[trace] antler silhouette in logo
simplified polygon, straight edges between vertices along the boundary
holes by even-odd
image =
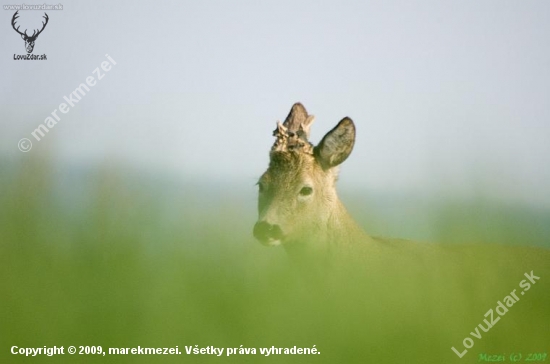
[[[49,19],[47,13],[42,17],[45,18],[45,22],[42,22],[43,26],[41,30],[37,31],[38,30],[33,30],[33,34],[31,36],[27,35],[27,29],[23,34],[19,29],[18,25],[16,29],[16,23],[15,25],[16,20],[19,16],[18,15],[18,11],[12,16],[12,26],[15,31],[20,34],[22,38],[25,42],[26,52],[31,54],[34,48],[35,41],[39,34],[43,31],[47,24]]]

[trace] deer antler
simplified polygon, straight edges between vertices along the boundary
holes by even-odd
[[[33,35],[29,38],[34,38],[38,37],[39,34],[43,31],[47,24],[49,20],[47,13],[44,13],[46,14],[42,17],[45,18],[45,22],[42,22],[43,26],[42,29],[37,32],[37,34],[36,31],[36,30],[33,31]],[[35,36],[35,32],[36,34],[36,35]]]
[[[284,123],[277,122],[277,128],[272,134],[277,138],[272,148],[272,151],[302,151],[306,153],[313,153],[313,147],[308,140],[311,126],[314,120],[314,115],[308,115],[304,106],[300,103],[295,103],[292,108]]]
[[[18,11],[13,15],[11,23],[14,30],[20,34],[20,35],[24,35],[24,36],[28,37],[25,31],[25,33],[20,32],[19,29],[20,26],[19,25],[16,29],[15,25],[16,19],[19,18],[18,13]]]

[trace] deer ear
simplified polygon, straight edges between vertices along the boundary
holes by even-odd
[[[21,38],[24,39],[25,39],[25,35],[23,34],[21,34]]]
[[[353,121],[347,117],[340,121],[336,127],[335,127],[325,135],[320,143],[315,147],[314,151],[316,158],[324,169],[328,169],[337,166],[346,160],[351,153],[355,140],[355,127]]]

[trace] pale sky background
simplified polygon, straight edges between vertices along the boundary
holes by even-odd
[[[345,115],[354,119],[358,131],[356,149],[342,167],[341,184],[373,191],[432,193],[443,190],[468,195],[482,188],[496,198],[550,206],[550,2],[546,0],[404,1],[97,1],[81,2],[61,0],[63,11],[47,11],[50,21],[36,42],[34,54],[47,54],[48,61],[14,61],[13,54],[25,54],[23,39],[10,27],[13,10],[0,10],[0,157],[20,161],[34,154],[49,154],[62,163],[85,165],[109,160],[221,183],[228,180],[253,183],[266,167],[276,119],[284,119],[293,103],[300,100],[317,118],[311,133],[315,143]],[[38,143],[29,134],[104,60],[108,53],[118,64]],[[42,11],[20,11],[20,24],[40,26]],[[34,148],[26,155],[17,149],[19,139],[32,138]],[[2,5],[17,3],[2,0]]]

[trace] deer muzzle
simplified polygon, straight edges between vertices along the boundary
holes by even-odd
[[[284,236],[282,230],[279,225],[271,224],[265,221],[259,221],[254,225],[253,233],[256,239],[260,241],[264,245],[269,246],[273,246],[280,245],[281,241]]]

